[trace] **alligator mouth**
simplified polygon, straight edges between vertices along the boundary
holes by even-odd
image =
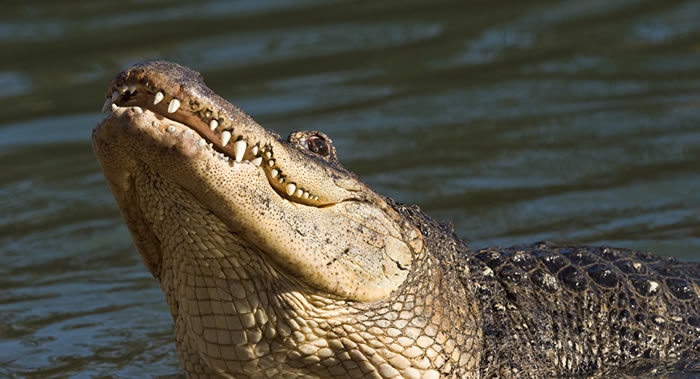
[[[386,297],[405,280],[413,255],[422,251],[422,236],[418,228],[406,220],[384,200],[338,164],[330,139],[310,143],[309,136],[324,137],[314,131],[293,133],[286,141],[256,123],[252,118],[208,88],[198,73],[170,62],[153,61],[136,65],[117,75],[108,87],[104,109],[111,114],[93,130],[93,144],[100,164],[144,261],[155,276],[163,275],[163,262],[172,262],[172,254],[184,254],[198,260],[206,252],[216,259],[239,256],[241,266],[253,254],[265,254],[284,272],[325,293],[352,301],[375,301]]]
[[[295,203],[318,207],[331,205],[335,203],[305,189],[301,183],[287,176],[275,156],[272,144],[268,141],[240,133],[234,126],[238,120],[232,120],[226,117],[227,112],[211,105],[205,104],[193,97],[177,96],[157,87],[150,82],[132,81],[119,76],[108,88],[107,96],[102,112],[115,112],[124,107],[129,107],[135,113],[152,112],[165,123],[169,120],[177,122],[189,128],[185,135],[199,136],[198,145],[202,148],[208,147],[216,158],[226,161],[232,169],[237,164],[251,164],[263,170],[272,188],[283,198]],[[174,126],[166,126],[166,132],[175,132]],[[153,121],[153,127],[158,127],[157,122]]]

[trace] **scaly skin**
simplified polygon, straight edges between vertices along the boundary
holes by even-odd
[[[446,226],[437,224],[415,207],[404,206],[375,193],[339,164],[331,140],[320,132],[299,132],[284,141],[206,87],[196,72],[170,62],[146,62],[118,74],[108,88],[105,108],[111,112],[93,132],[94,149],[144,263],[161,285],[173,316],[179,357],[188,377],[349,377],[406,378],[533,377],[575,375],[611,375],[677,369],[698,360],[700,267],[642,253],[613,249],[567,248],[544,244],[529,247],[472,251]]]

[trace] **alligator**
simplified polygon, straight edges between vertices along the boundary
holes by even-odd
[[[295,132],[285,139],[259,125],[249,115],[208,89],[198,72],[171,62],[153,61],[137,64],[115,76],[108,88],[104,108],[108,115],[92,132],[93,148],[145,266],[159,282],[172,315],[178,357],[188,378],[243,377],[326,378],[334,377],[407,378],[548,377],[646,375],[697,370],[700,356],[700,265],[638,251],[607,247],[567,246],[544,242],[523,246],[472,250],[457,237],[451,224],[435,222],[418,207],[402,204],[376,193],[340,164],[332,140],[320,131]]]

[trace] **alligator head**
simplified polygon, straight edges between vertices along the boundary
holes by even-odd
[[[258,125],[253,119],[206,87],[198,73],[174,63],[155,61],[136,65],[115,76],[106,93],[105,109],[110,114],[92,132],[95,152],[144,263],[161,284],[176,325],[176,340],[181,361],[188,373],[213,373],[237,375],[273,375],[280,373],[323,376],[375,372],[395,372],[407,376],[420,372],[438,374],[428,369],[435,366],[423,353],[409,357],[391,352],[386,340],[359,354],[359,335],[376,324],[371,317],[377,309],[396,310],[396,297],[401,295],[412,269],[422,260],[423,237],[416,227],[338,163],[331,139],[319,131],[297,132],[284,139]],[[414,345],[425,333],[416,332],[407,337]],[[416,364],[408,362],[412,358],[424,360]]]

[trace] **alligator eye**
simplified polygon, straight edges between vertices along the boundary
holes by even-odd
[[[307,138],[307,143],[308,149],[313,152],[321,156],[326,157],[330,154],[330,150],[328,145],[326,141],[322,137],[318,135],[313,135]]]

